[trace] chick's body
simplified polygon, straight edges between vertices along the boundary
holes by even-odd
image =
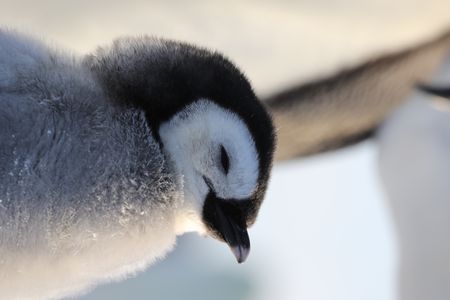
[[[174,225],[176,208],[181,198],[181,178],[172,171],[153,136],[142,111],[117,106],[107,97],[89,71],[78,59],[48,48],[39,42],[11,32],[0,30],[0,290],[4,299],[33,299],[56,298],[81,290],[95,283],[137,271],[172,248],[175,240]]]

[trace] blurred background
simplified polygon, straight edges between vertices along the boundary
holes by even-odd
[[[155,264],[147,271],[127,280],[98,287],[77,300],[154,299],[212,299],[257,300],[271,299],[358,300],[396,300],[397,239],[377,170],[377,145],[373,142],[367,142],[347,149],[314,157],[276,165],[268,193],[257,223],[250,231],[253,251],[245,264],[237,265],[229,249],[223,244],[191,234],[179,238],[177,247],[166,259]],[[0,0],[0,21],[2,25],[34,34],[81,55],[124,35],[154,35],[186,41],[223,52],[245,72],[259,95],[264,96],[296,83],[328,74],[346,66],[351,66],[371,57],[415,44],[434,35],[450,25],[450,2],[446,0],[314,0],[292,1],[287,0],[219,1],[198,0],[190,1],[89,1],[85,0],[71,1],[12,1]]]

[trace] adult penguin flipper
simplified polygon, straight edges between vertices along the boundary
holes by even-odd
[[[443,98],[449,99],[450,101],[450,87],[442,87],[426,85],[420,85],[419,88],[421,90],[432,95],[437,96]]]
[[[276,160],[285,160],[319,153],[344,147],[365,139],[371,136],[378,126],[390,112],[406,99],[418,82],[424,82],[443,60],[446,54],[450,53],[450,30],[438,37],[409,49],[377,58],[338,73],[330,77],[293,87],[264,99],[273,116],[277,128],[278,144],[276,155]]]

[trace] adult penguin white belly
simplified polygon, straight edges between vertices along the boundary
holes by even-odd
[[[325,79],[301,85],[274,95],[268,99],[278,131],[279,142],[276,155],[277,160],[285,160],[305,156],[343,147],[375,135],[380,146],[380,172],[393,213],[394,221],[397,225],[401,263],[399,276],[401,300],[431,299],[436,300],[449,299],[450,293],[450,234],[450,183],[450,114],[448,101],[417,91],[417,84],[429,82],[445,87],[450,86],[450,63],[444,59],[450,55],[450,31],[438,38],[403,52],[382,57]]]
[[[418,91],[385,121],[378,132],[379,144],[379,162],[381,178],[395,222],[399,244],[399,283],[398,292],[401,300],[417,300],[421,299],[440,300],[449,299],[450,292],[450,178],[450,102],[447,88],[447,94],[434,95],[428,92]],[[450,54],[448,61],[433,80],[434,85],[450,87]]]

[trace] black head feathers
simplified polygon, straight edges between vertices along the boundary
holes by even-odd
[[[111,47],[98,49],[95,54],[87,57],[85,63],[96,75],[107,93],[119,105],[138,107],[145,111],[149,124],[154,132],[158,132],[159,127],[162,122],[166,121],[186,106],[199,99],[208,99],[222,107],[238,114],[247,125],[254,140],[259,157],[259,185],[251,202],[245,209],[250,217],[248,223],[253,223],[265,192],[271,167],[275,141],[275,136],[271,118],[255,95],[247,79],[232,63],[219,53],[213,52],[184,43],[148,37],[124,38],[116,40]]]

